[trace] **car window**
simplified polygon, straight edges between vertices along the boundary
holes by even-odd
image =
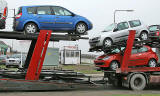
[[[131,53],[134,54],[138,53],[138,50],[135,48],[133,48]]]
[[[107,26],[104,30],[103,32],[107,32],[112,31],[115,27],[117,25],[113,24],[110,24],[112,25]]]
[[[44,15],[51,15],[51,11],[50,7],[38,7],[37,10],[37,14]]]
[[[122,30],[130,28],[129,27],[129,26],[127,22],[120,22],[122,23],[118,23],[117,26],[118,31]]]
[[[31,7],[27,8],[28,15],[29,14],[35,14],[36,8],[37,7]]]
[[[138,49],[139,54],[140,53],[147,52],[148,50],[148,48],[144,47],[142,47]]]
[[[22,12],[22,7],[19,7],[18,10],[17,14],[23,13]]]
[[[150,26],[149,29],[149,31],[157,31],[158,30],[158,26]]]
[[[141,22],[139,20],[135,20],[133,21],[129,21],[130,26],[132,27],[136,27],[141,25]]]
[[[55,15],[67,16],[71,16],[72,14],[72,13],[65,9],[60,7],[52,7],[53,10]]]

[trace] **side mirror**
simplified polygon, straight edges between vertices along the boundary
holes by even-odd
[[[75,14],[73,12],[71,16],[73,16],[74,18]]]

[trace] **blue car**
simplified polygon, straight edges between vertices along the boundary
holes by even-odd
[[[84,17],[77,15],[68,10],[64,8],[59,6],[54,6],[44,5],[42,6],[23,6],[19,7],[17,15],[15,17],[13,29],[16,31],[19,31],[27,33],[33,33],[40,32],[38,31],[42,29],[45,30],[52,30],[56,32],[56,31],[61,32],[65,32],[77,34],[85,34],[87,30],[91,30],[92,28],[92,23]]]

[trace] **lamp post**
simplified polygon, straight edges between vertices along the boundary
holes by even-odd
[[[115,19],[116,16],[116,12],[121,11],[129,12],[133,12],[135,10],[115,10],[114,13],[114,24],[116,20]]]

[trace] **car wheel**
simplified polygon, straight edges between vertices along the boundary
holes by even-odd
[[[143,90],[144,89],[146,85],[146,81],[145,77],[141,74],[135,74],[131,77],[130,82],[130,88],[133,90]]]
[[[104,48],[112,46],[113,42],[110,38],[106,38],[105,40],[104,38],[103,45]]]
[[[148,33],[146,32],[141,32],[140,37],[141,40],[147,40],[148,38]]]
[[[25,29],[24,30],[26,34],[29,33],[36,33],[38,29],[36,24],[32,23],[28,23],[25,25]]]
[[[87,25],[85,23],[81,22],[77,24],[75,30],[76,28],[76,33],[80,34],[84,34],[87,30]]]
[[[156,60],[152,59],[150,59],[148,63],[148,66],[151,67],[156,67],[157,65],[157,64]]]
[[[116,61],[112,61],[110,65],[110,69],[113,70],[117,70],[115,69],[119,68],[119,63]]]

